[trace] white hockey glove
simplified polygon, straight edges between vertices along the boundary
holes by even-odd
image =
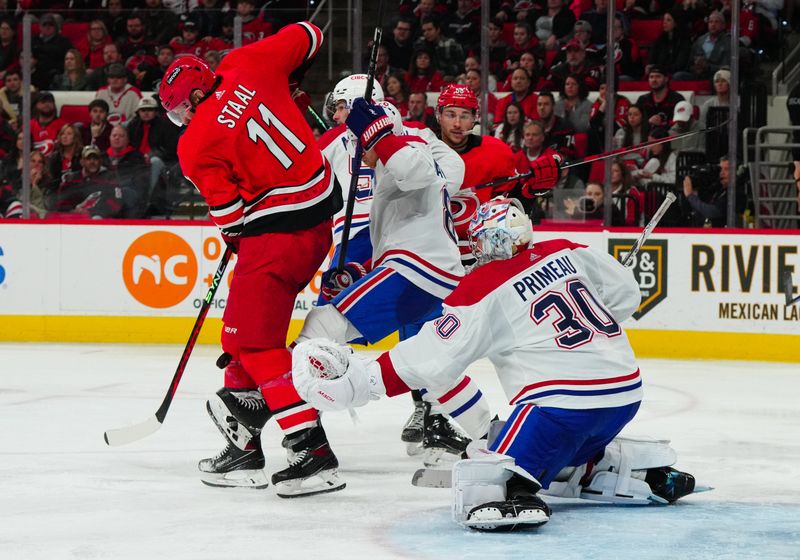
[[[385,391],[379,365],[375,361],[360,357],[353,352],[352,348],[324,339],[317,338],[300,343],[294,348],[292,356],[292,374],[294,385],[300,397],[318,409],[324,411],[344,410],[364,405],[370,400],[377,400]]]

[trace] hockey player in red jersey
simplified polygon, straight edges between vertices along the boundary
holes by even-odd
[[[307,285],[323,261],[331,244],[331,217],[341,206],[341,194],[335,185],[330,168],[317,147],[311,129],[292,100],[289,84],[298,80],[320,48],[323,37],[317,26],[304,22],[287,26],[277,34],[229,53],[214,74],[202,60],[192,55],[178,57],[166,72],[158,94],[172,121],[188,126],[179,143],[178,154],[184,175],[197,187],[207,201],[212,220],[220,227],[224,239],[239,252],[223,320],[222,346],[224,353],[220,365],[225,368],[224,386],[207,405],[208,412],[228,442],[222,453],[199,464],[204,482],[212,485],[263,487],[267,485],[259,434],[268,417],[276,418],[295,457],[287,468],[271,476],[279,497],[334,491],[345,487],[337,475],[338,464],[319,421],[317,411],[299,398],[290,381],[291,355],[286,346],[286,336],[296,295]]]
[[[548,521],[552,511],[538,494],[635,505],[671,503],[696,490],[693,476],[672,468],[678,454],[665,441],[617,437],[638,411],[642,395],[642,379],[632,350],[621,324],[638,308],[642,295],[633,273],[608,254],[561,238],[533,244],[533,227],[518,201],[500,198],[482,205],[471,221],[470,237],[478,265],[445,300],[443,317],[425,324],[419,334],[373,360],[326,340],[313,339],[296,346],[293,358],[293,380],[300,394],[324,410],[340,410],[365,404],[384,395],[396,396],[416,387],[447,387],[469,363],[485,356],[492,362],[513,411],[496,436],[468,449],[469,459],[457,462],[452,472],[453,520],[474,529],[496,530],[538,526]]]

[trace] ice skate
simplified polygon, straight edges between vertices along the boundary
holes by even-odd
[[[450,463],[462,458],[467,446],[471,440],[451,423],[447,418],[440,414],[429,414],[429,405],[427,405],[424,419],[423,440],[422,444],[425,454],[423,462],[426,467],[448,467]]]
[[[259,391],[234,391],[223,388],[215,396],[207,402],[207,410],[212,420],[226,440],[226,447],[214,457],[201,460],[198,464],[202,482],[210,486],[223,487],[243,487],[260,489],[269,486],[264,470],[265,460],[260,441],[261,430],[271,415]]]
[[[430,406],[427,402],[414,400],[414,410],[402,429],[401,440],[406,443],[406,451],[409,456],[413,456],[418,455],[424,452],[422,445],[424,432],[424,418]]]
[[[272,475],[272,482],[279,497],[290,498],[332,492],[343,489],[346,484],[338,476],[338,461],[330,447],[322,427],[318,426],[302,431],[299,436],[290,440],[291,448],[295,456],[289,467]]]

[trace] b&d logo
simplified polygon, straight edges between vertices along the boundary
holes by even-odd
[[[3,284],[5,280],[6,274],[5,268],[1,265],[0,266],[0,285],[2,285]],[[0,258],[4,255],[2,247],[0,247]]]
[[[167,308],[178,304],[190,294],[197,280],[198,268],[197,260],[192,249],[184,239],[170,232],[156,231],[142,235],[133,242],[125,253],[123,261],[123,280],[130,294],[138,301],[144,305],[155,308]]]
[[[645,242],[634,261],[632,268],[635,277],[639,283],[642,299],[639,307],[632,317],[637,320],[647,313],[667,297],[667,250],[668,244],[667,240],[650,240]],[[609,239],[609,253],[618,261],[623,261],[634,245],[634,240]]]

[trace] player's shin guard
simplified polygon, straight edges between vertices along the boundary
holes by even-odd
[[[264,473],[265,460],[261,446],[260,437],[261,431],[271,414],[258,390],[239,390],[224,388],[219,390],[215,396],[207,402],[207,410],[212,420],[226,440],[226,447],[214,457],[201,460],[198,465],[202,482],[210,486],[264,488],[269,484]]]

